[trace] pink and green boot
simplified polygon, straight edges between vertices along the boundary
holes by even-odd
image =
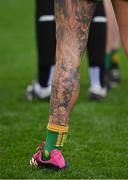
[[[57,149],[53,149],[50,154],[50,159],[46,161],[42,160],[42,152],[44,148],[45,143],[43,142],[41,146],[40,145],[40,149],[36,152],[38,153],[35,153],[30,161],[30,165],[33,166],[43,168],[47,168],[55,170],[61,170],[66,168],[67,166],[67,165],[66,161],[65,161],[63,156],[61,152],[62,151],[60,151]]]

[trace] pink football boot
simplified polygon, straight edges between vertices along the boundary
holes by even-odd
[[[39,167],[42,168],[48,168],[52,169],[57,170],[65,169],[67,167],[67,163],[66,163],[62,154],[59,150],[55,149],[52,150],[50,154],[50,159],[46,161],[44,161],[40,158],[42,158],[42,153],[45,143],[44,145],[44,141],[40,147],[40,149],[36,152],[38,153],[35,153],[30,161],[30,165],[33,166]]]

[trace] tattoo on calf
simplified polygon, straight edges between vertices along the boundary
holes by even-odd
[[[54,78],[53,80],[51,100],[51,105],[49,123],[65,126],[68,124],[69,114],[78,96],[79,92],[79,83],[80,75],[79,70],[81,59],[87,43],[89,29],[90,23],[95,7],[95,3],[89,2],[85,0],[55,0],[55,7],[57,31],[57,61]]]

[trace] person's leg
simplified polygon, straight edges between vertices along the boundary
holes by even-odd
[[[93,18],[92,23],[91,23],[89,35],[87,47],[88,52],[89,68],[90,87],[89,88],[89,98],[93,100],[100,100],[104,98],[107,94],[107,91],[105,87],[104,89],[104,62],[106,46],[106,25],[107,21],[106,16],[104,11],[104,7],[103,2],[99,3],[98,2]]]
[[[106,53],[112,54],[110,53],[114,50],[115,52],[118,48],[119,49],[120,44],[120,40],[119,31],[117,23],[113,9],[112,5],[111,0],[104,0],[105,9],[108,22],[107,25],[107,38]],[[111,61],[110,62],[111,64]]]
[[[36,6],[35,11],[35,27],[36,35],[37,55],[37,82],[32,83],[32,85],[28,86],[27,90],[28,92],[28,96],[27,96],[29,100],[33,99],[35,97],[42,99],[46,98],[46,97],[50,96],[51,92],[51,83],[53,75],[54,70],[55,58],[56,45],[55,28],[54,6],[54,0],[36,0],[35,3]]]
[[[127,56],[128,56],[128,21],[126,17],[128,17],[128,1],[126,0],[112,0],[113,5],[117,21],[119,28],[120,33],[123,45]]]
[[[81,59],[87,43],[89,28],[91,20],[96,4],[89,1],[77,0],[73,1],[65,0],[55,0],[55,6],[57,29],[57,53],[56,51],[57,58],[57,62],[54,76],[52,86],[52,90],[50,108],[50,115],[48,125],[48,132],[45,146],[39,151],[43,151],[43,157],[51,159],[48,161],[43,161],[39,158],[38,154],[34,155],[31,162],[34,166],[35,164],[39,165],[39,159],[42,166],[52,160],[52,159],[56,152],[57,157],[54,159],[58,162],[60,162],[60,157],[62,161],[62,155],[60,155],[60,151],[54,150],[57,146],[58,148],[63,145],[63,141],[65,140],[65,136],[68,130],[69,115],[77,99],[79,92],[79,85],[80,75],[79,71]],[[65,162],[61,167],[58,165],[56,166],[60,169],[65,168]],[[55,133],[53,138],[52,133]],[[59,152],[59,156],[57,155]]]
[[[111,1],[112,0],[105,0],[104,2],[106,14],[108,23],[107,24],[107,35],[106,52],[105,61],[106,79],[106,83],[108,86],[109,87],[114,87],[118,85],[120,80],[119,69],[119,60],[120,58],[119,53],[120,39],[119,35],[119,31],[115,16]]]
[[[106,16],[108,21],[107,26],[107,39],[106,52],[109,53],[110,53],[113,48],[114,47],[118,46],[119,42],[119,38],[118,31],[117,23],[115,17],[115,16],[111,2],[111,0],[104,0],[104,4]]]
[[[50,70],[51,66],[55,64],[55,56],[56,44],[55,31],[55,27],[54,8],[54,0],[36,0],[36,32],[37,46],[38,64],[38,80],[39,84],[43,87],[47,87],[50,73]]]
[[[51,103],[49,123],[54,124],[61,126],[67,126],[69,119],[69,114],[72,108],[75,103],[79,93],[79,83],[80,75],[79,71],[81,59],[87,43],[88,37],[88,33],[91,20],[95,6],[96,4],[88,1],[78,0],[74,1],[62,0],[55,0],[56,21],[57,27],[57,61],[56,68],[53,80],[52,89]]]

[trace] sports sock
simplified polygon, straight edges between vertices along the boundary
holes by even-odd
[[[51,85],[52,83],[52,81],[54,73],[55,65],[52,65],[50,68],[50,72],[48,81],[47,85]]]
[[[90,81],[90,85],[93,86],[101,86],[100,81],[100,68],[98,67],[91,67],[90,69],[89,67]]]
[[[111,65],[111,53],[106,53],[105,58],[105,70],[109,70],[109,69]]]
[[[63,143],[65,142],[67,136],[68,128],[68,127],[61,126],[52,124],[49,123],[47,127],[47,134],[46,141],[42,154],[42,159],[44,160],[48,160],[50,157],[50,152],[54,149],[61,149],[59,148],[63,147]]]
[[[38,70],[37,68],[38,74],[38,81],[41,87],[47,87],[50,75],[50,70],[51,66],[55,64],[55,60],[56,44],[56,39],[55,35],[56,33],[55,26],[54,7],[54,0],[36,0],[36,15],[35,22],[36,38],[37,46]]]
[[[100,83],[100,86],[104,87],[104,72],[105,74],[104,63],[105,54],[106,44],[106,23],[107,21],[104,9],[103,3],[98,3],[96,7],[96,9],[90,26],[90,30],[89,35],[87,47],[88,52],[89,68],[90,81],[91,86],[94,82],[94,85],[99,85]],[[96,74],[96,78],[95,76]]]

